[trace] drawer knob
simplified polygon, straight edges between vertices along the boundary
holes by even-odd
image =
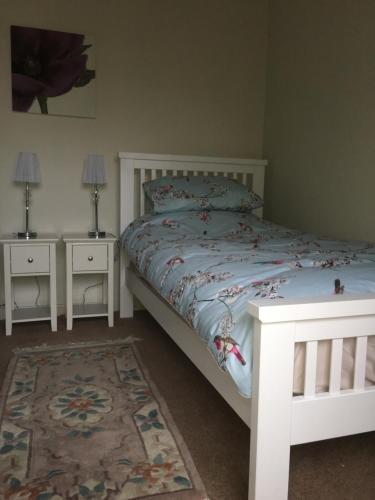
[[[27,259],[28,263],[33,263],[34,259],[31,257],[30,257]]]
[[[88,261],[91,261],[89,262],[93,261],[93,256],[89,256],[88,259]]]

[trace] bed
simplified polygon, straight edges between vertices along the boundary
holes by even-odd
[[[211,353],[189,325],[130,264],[130,256],[124,252],[121,256],[120,317],[132,317],[134,294],[251,429],[249,491],[249,499],[286,499],[288,494],[289,458],[291,445],[375,430],[375,386],[366,376],[366,362],[369,366],[368,345],[374,340],[375,326],[375,295],[363,293],[314,296],[310,298],[251,299],[247,307],[253,336],[251,398],[241,396],[231,377],[219,369]],[[137,216],[147,213],[148,209],[141,185],[147,180],[167,175],[213,175],[233,177],[262,196],[266,162],[262,160],[247,160],[120,153],[121,173],[121,233]],[[343,355],[348,338],[355,345],[351,388],[343,388],[342,381]],[[317,382],[318,350],[322,340],[329,344],[327,388],[322,389]],[[302,393],[296,394],[294,386],[296,345],[304,347]],[[257,215],[262,216],[261,209],[257,209]],[[274,481],[268,481],[271,473]]]

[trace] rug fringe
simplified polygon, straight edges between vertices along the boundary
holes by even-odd
[[[85,347],[90,347],[105,346],[127,344],[142,341],[142,339],[134,336],[130,336],[123,339],[110,339],[106,340],[71,342],[64,344],[49,345],[45,343],[37,346],[23,347],[19,347],[15,348],[12,352],[17,355],[18,354],[22,354],[35,352],[50,351],[54,351],[64,349],[75,349]]]

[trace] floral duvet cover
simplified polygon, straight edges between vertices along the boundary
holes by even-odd
[[[337,293],[375,293],[375,243],[336,241],[288,229],[260,219],[248,213],[217,211],[192,211],[143,216],[132,223],[123,234],[122,240],[131,261],[142,275],[198,333],[205,342],[221,368],[231,375],[242,395],[249,397],[251,393],[252,349],[252,330],[251,319],[247,311],[248,300],[256,298],[290,298],[319,296]]]

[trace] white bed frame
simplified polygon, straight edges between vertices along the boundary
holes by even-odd
[[[375,335],[375,295],[336,295],[309,300],[263,300],[250,302],[248,309],[254,320],[253,379],[251,400],[239,395],[230,377],[218,369],[215,361],[198,336],[172,308],[141,278],[128,265],[127,256],[121,252],[120,317],[133,317],[133,295],[137,297],[158,322],[251,429],[249,491],[249,500],[286,500],[288,496],[290,446],[293,445],[375,430],[375,386],[365,385],[366,358],[368,337]],[[195,175],[199,173],[232,176],[251,186],[258,194],[263,195],[264,176],[266,161],[222,158],[120,153],[121,175],[121,199],[120,232],[139,215],[145,213],[145,201],[141,186],[145,179],[169,173]],[[329,390],[323,393],[316,393],[317,346],[319,340],[331,340]],[[340,389],[343,346],[343,339],[354,337],[356,344],[353,383],[353,389],[345,390]],[[294,351],[296,342],[306,342],[304,395],[293,396]]]

